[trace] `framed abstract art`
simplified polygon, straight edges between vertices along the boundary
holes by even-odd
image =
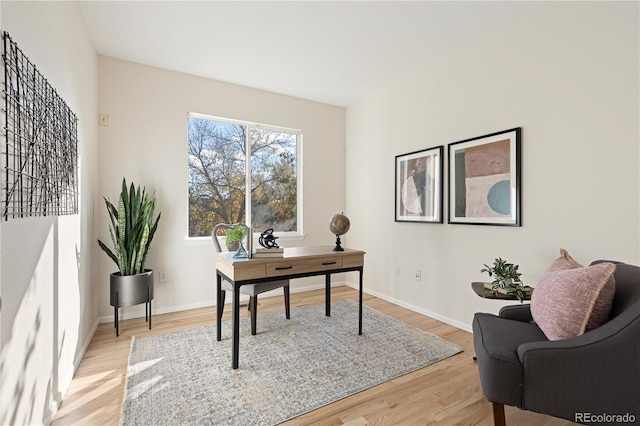
[[[396,156],[395,161],[395,222],[412,222],[443,223],[443,217],[443,156],[444,146],[437,147]]]
[[[79,186],[78,165],[79,158],[78,143],[78,118],[54,88],[11,38],[7,32],[2,32],[2,57],[4,69],[3,140],[2,156],[0,160],[4,173],[2,188],[2,216],[5,220],[41,216],[73,215],[78,213]]]
[[[469,224],[511,226],[521,226],[521,127],[511,129],[449,144],[448,149],[449,173],[449,215],[448,222],[452,224]]]

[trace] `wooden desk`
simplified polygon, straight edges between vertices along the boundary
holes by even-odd
[[[331,246],[321,246],[319,247],[303,247],[285,248],[283,258],[268,258],[234,259],[232,253],[217,253],[216,258],[217,292],[219,302],[220,298],[222,278],[228,280],[234,287],[232,307],[232,369],[238,368],[239,362],[239,316],[240,294],[239,290],[242,285],[271,281],[275,279],[290,279],[321,275],[325,275],[325,315],[330,317],[330,294],[331,274],[352,271],[359,271],[359,323],[358,334],[362,335],[362,306],[364,251],[345,248],[343,252],[333,251]],[[221,322],[217,320],[217,340],[221,341]],[[220,318],[223,305],[217,302],[218,318]]]

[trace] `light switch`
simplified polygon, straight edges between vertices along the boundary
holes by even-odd
[[[109,118],[108,114],[99,114],[99,125],[101,126],[108,127],[109,123]]]

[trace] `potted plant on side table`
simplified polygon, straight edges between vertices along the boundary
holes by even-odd
[[[114,249],[113,251],[98,239],[98,244],[116,264],[120,270],[110,275],[110,303],[114,308],[114,319],[117,336],[119,333],[118,308],[125,306],[131,306],[145,302],[148,309],[147,316],[151,330],[151,301],[153,297],[153,287],[154,281],[153,270],[145,268],[147,256],[160,219],[160,213],[154,218],[154,212],[156,205],[155,193],[149,195],[144,188],[136,187],[132,182],[128,190],[126,180],[123,178],[121,191],[116,207],[108,199],[104,198],[111,222],[109,226],[109,230]]]
[[[521,274],[518,272],[519,266],[508,262],[500,258],[495,258],[493,265],[484,264],[480,272],[485,272],[494,279],[491,283],[485,283],[485,288],[493,293],[499,293],[505,295],[516,297],[521,303],[525,300],[527,296],[530,296],[533,289],[529,286],[525,286],[520,279]]]

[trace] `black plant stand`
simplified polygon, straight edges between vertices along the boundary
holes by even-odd
[[[119,307],[133,306],[138,304],[145,303],[145,319],[149,324],[149,329],[152,329],[152,302],[154,295],[154,279],[152,270],[147,270],[141,274],[126,276],[121,276],[119,272],[111,274],[110,279],[110,303],[114,308],[114,326],[116,329],[116,336],[119,336]]]

